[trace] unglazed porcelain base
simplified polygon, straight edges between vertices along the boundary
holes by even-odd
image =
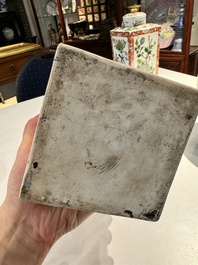
[[[198,94],[196,90],[138,70],[133,68],[60,43],[57,50],[37,128],[33,145],[27,166],[20,194],[21,198],[30,201],[60,207],[75,208],[148,220],[158,220],[159,218],[185,146],[198,112]]]

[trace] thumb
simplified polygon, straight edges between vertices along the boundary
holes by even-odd
[[[25,127],[23,135],[22,141],[18,150],[16,158],[10,174],[8,185],[9,186],[8,191],[11,192],[18,194],[21,184],[22,180],[25,170],[29,154],[34,136],[35,131],[38,120],[38,115],[28,121]]]

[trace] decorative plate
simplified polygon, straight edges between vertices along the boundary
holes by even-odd
[[[46,10],[49,15],[57,15],[58,13],[58,9],[56,1],[52,0],[48,0],[50,1],[47,1],[46,6]]]
[[[174,1],[170,0],[165,1],[163,0],[155,0],[147,7],[145,7],[145,10],[143,10],[147,15],[147,22],[150,23],[156,23],[161,24],[167,22],[166,19],[166,18],[168,14],[168,10],[170,9],[174,11],[180,9],[181,1],[179,0]]]

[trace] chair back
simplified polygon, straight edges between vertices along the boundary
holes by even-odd
[[[17,78],[16,83],[16,94],[17,102],[21,102],[30,99],[44,95],[45,93],[52,65],[55,53],[55,51],[53,50],[45,50],[34,54],[35,55],[31,56],[23,66],[20,71]]]

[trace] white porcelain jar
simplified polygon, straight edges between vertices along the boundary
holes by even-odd
[[[132,27],[141,25],[146,23],[146,13],[142,12],[131,12],[133,13],[128,13],[123,16],[123,21],[122,26],[125,27]]]

